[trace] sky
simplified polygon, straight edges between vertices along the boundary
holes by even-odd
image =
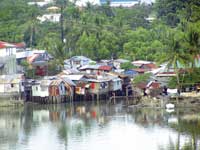
[[[99,4],[99,1],[101,0],[77,0],[76,4],[79,6],[85,6],[87,2],[89,2],[93,4]],[[149,4],[156,1],[154,0],[141,0],[142,3],[145,3]],[[70,0],[72,1],[74,0]]]

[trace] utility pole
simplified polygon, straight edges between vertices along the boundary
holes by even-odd
[[[61,13],[60,20],[60,25],[61,39],[62,43],[64,43],[64,11],[67,1],[65,0],[57,0],[56,4],[57,3],[59,5],[60,9],[60,15]]]
[[[64,7],[62,2],[61,7],[60,11],[61,10],[60,22],[61,36],[62,43],[64,43],[64,16],[63,15]]]

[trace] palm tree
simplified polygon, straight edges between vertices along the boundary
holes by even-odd
[[[25,36],[24,38],[27,43],[29,43],[29,47],[31,47],[32,48],[35,43],[35,41],[36,37],[35,37],[38,31],[39,21],[37,18],[37,15],[38,17],[41,13],[41,11],[36,7],[38,6],[30,6],[30,9],[28,13],[28,16],[30,16],[30,18],[26,23],[24,26]]]
[[[191,66],[193,68],[195,67],[195,63],[196,59],[195,59],[199,54],[200,56],[200,35],[199,24],[197,23],[195,24],[189,24],[187,28],[188,28],[187,31],[184,41],[183,46],[188,50],[190,54],[193,59]]]
[[[56,3],[60,8],[60,15],[61,13],[60,20],[60,30],[61,36],[61,40],[64,44],[64,35],[65,37],[64,32],[64,11],[68,2],[67,0],[57,0]]]
[[[190,58],[188,54],[186,52],[184,48],[183,49],[181,42],[182,44],[183,38],[182,33],[177,32],[173,30],[171,31],[170,31],[167,38],[165,39],[168,39],[167,44],[168,46],[165,52],[164,56],[161,61],[163,62],[167,62],[167,67],[168,69],[173,68],[176,75],[176,86],[177,90],[179,90],[181,86],[180,77],[180,68],[184,68],[188,65]],[[178,96],[177,98],[177,103],[178,101]]]

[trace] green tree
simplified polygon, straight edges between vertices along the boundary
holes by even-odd
[[[183,42],[183,36],[184,36],[182,32],[178,32],[178,31],[174,29],[170,31],[169,32],[168,36],[166,40],[166,41],[168,44],[168,46],[161,60],[162,62],[166,62],[167,64],[167,68],[170,69],[174,69],[174,71],[176,74],[176,88],[179,90],[182,86],[180,80],[180,68],[186,68],[186,65],[187,67],[190,60],[190,59],[189,55],[185,52],[187,51],[182,47],[181,43]]]
[[[127,70],[131,69],[135,68],[134,67],[131,62],[128,62],[121,64],[121,69]]]

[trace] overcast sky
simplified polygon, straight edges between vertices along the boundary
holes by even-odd
[[[85,6],[87,2],[89,2],[93,4],[99,4],[99,1],[101,0],[77,0],[76,4],[79,6]],[[155,2],[155,0],[141,0],[142,3],[146,3],[149,4],[153,2]],[[73,1],[75,0],[70,0]]]
[[[150,3],[155,2],[155,0],[141,0],[141,2],[144,2],[149,4]]]

